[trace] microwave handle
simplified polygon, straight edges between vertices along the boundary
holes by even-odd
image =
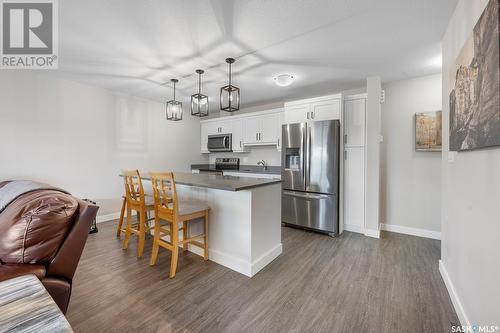
[[[228,137],[226,136],[224,136],[223,140],[223,144],[224,148],[227,148],[227,143]]]

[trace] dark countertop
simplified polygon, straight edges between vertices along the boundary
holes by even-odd
[[[240,191],[273,184],[281,183],[281,180],[277,179],[267,179],[244,177],[225,176],[213,174],[195,174],[179,172],[174,172],[174,179],[176,184],[183,185],[210,188],[229,191]],[[144,180],[151,180],[148,174],[141,174],[141,178]]]
[[[281,166],[269,166],[265,169],[264,167],[255,165],[239,165],[239,169],[229,170],[222,170],[229,172],[247,173],[264,174],[272,174],[281,175]],[[217,171],[214,164],[191,164],[191,170],[210,171]]]

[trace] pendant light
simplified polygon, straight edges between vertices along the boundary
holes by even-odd
[[[168,101],[166,104],[166,116],[167,120],[176,121],[182,120],[182,114],[183,112],[182,107],[182,103],[176,100],[175,97],[176,83],[179,81],[176,79],[172,79],[169,81],[173,82],[174,92],[173,96],[173,100]]]
[[[240,104],[240,89],[237,87],[232,85],[231,76],[231,66],[236,60],[232,58],[226,58],[226,62],[229,66],[229,84],[221,88],[220,93],[220,109],[229,112],[233,112],[239,110]]]
[[[194,116],[203,117],[208,116],[209,110],[209,103],[208,96],[201,94],[201,75],[205,72],[202,70],[197,68],[196,73],[197,73],[199,77],[198,84],[198,93],[195,94],[191,96],[191,114]]]

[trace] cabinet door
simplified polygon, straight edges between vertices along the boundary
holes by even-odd
[[[340,119],[341,103],[340,99],[334,99],[330,100],[313,103],[311,106],[311,114],[310,118],[314,121],[331,120],[335,120]]]
[[[233,152],[244,151],[243,140],[243,119],[235,119],[237,120],[232,120],[231,124],[232,132],[232,148]]]
[[[220,134],[227,134],[231,133],[232,129],[231,127],[232,123],[232,121],[230,120],[226,120],[217,122],[218,123],[219,131]]]
[[[207,128],[210,123],[201,123],[201,132],[200,130],[201,136],[201,153],[207,153],[209,152],[207,147],[208,139],[208,135]]]
[[[277,143],[278,139],[278,132],[279,114],[275,113],[258,117],[260,118],[260,129],[258,139],[259,137],[259,142],[264,143]]]
[[[310,104],[302,104],[304,105],[285,106],[285,123],[300,123],[308,120],[310,113]]]
[[[258,143],[259,139],[258,135],[260,131],[260,117],[256,116],[254,117],[247,117],[243,118],[243,124],[244,132],[243,136],[244,138],[243,143],[247,144],[251,144]]]
[[[278,115],[278,135],[277,148],[280,152],[281,151],[282,145],[282,126],[284,122],[284,112],[280,112]]]
[[[353,147],[354,146],[365,146],[365,117],[366,99],[356,99],[354,100],[346,100],[344,106],[344,122],[345,146]]]
[[[206,134],[209,135],[214,135],[219,133],[219,126],[218,122],[216,122],[210,121],[212,122],[208,122],[204,123],[206,130]]]
[[[365,220],[365,169],[364,171],[365,159],[364,148],[346,148],[346,154],[344,173],[344,221],[345,229],[352,231],[364,232]]]

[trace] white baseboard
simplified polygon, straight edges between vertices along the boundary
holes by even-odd
[[[381,229],[386,231],[404,234],[433,239],[441,240],[441,232],[433,231],[424,229],[414,228],[404,226],[389,224],[381,224]]]
[[[354,232],[364,234],[364,228],[356,225],[344,224],[344,226],[343,230],[346,231]]]
[[[251,271],[253,276],[259,272],[262,269],[276,258],[282,253],[282,243],[280,243],[273,248],[268,251],[259,258],[255,260],[252,264]]]
[[[102,215],[96,217],[96,223],[100,223],[114,220],[119,219],[120,215],[120,212],[117,212],[113,213]],[[134,211],[132,211],[132,216],[136,216],[136,212]],[[126,212],[125,215],[124,217],[126,217]]]
[[[469,326],[471,325],[467,315],[466,314],[456,291],[445,266],[442,260],[439,260],[439,270],[447,289],[451,299],[453,305],[462,326]]]
[[[364,231],[364,235],[369,237],[378,238],[376,239],[380,238],[380,230],[370,229],[365,228]]]

